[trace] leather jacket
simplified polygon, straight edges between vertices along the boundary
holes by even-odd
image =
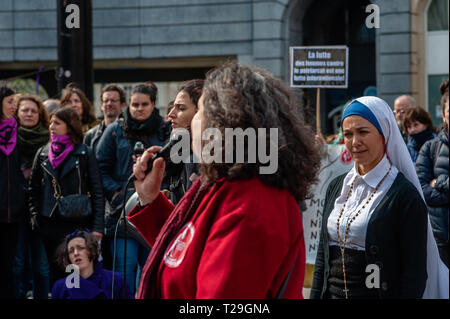
[[[97,161],[91,148],[84,144],[78,144],[55,171],[48,160],[49,143],[38,150],[32,166],[32,172],[29,185],[29,206],[31,216],[36,215],[60,220],[54,188],[52,182],[55,179],[60,188],[61,195],[66,196],[72,194],[85,194],[89,193],[91,197],[92,211],[92,216],[87,218],[92,218],[89,223],[92,231],[104,233],[104,209],[105,205],[101,177],[98,167]]]

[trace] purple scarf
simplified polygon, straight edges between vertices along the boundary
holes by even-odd
[[[12,118],[6,120],[4,119],[0,119],[0,150],[8,157],[14,149],[16,145],[17,139],[17,124],[16,120],[13,116]]]
[[[65,159],[70,152],[74,149],[74,145],[70,139],[70,135],[52,135],[51,138],[50,151],[49,149],[48,157],[53,169],[56,169]]]

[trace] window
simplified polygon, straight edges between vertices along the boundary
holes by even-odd
[[[427,13],[427,31],[440,31],[449,29],[448,10],[448,0],[432,0]]]

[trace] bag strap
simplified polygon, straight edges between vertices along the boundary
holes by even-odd
[[[58,200],[58,199],[64,197],[61,194],[61,192],[58,192],[57,187],[56,189],[57,182],[55,178],[53,176],[52,179],[52,183],[54,190],[54,198]],[[59,186],[58,184],[58,188],[60,188]]]
[[[275,295],[275,299],[281,299],[287,287],[287,285],[294,269],[297,262],[298,257],[299,253],[297,253],[295,260],[289,272],[284,280],[282,285],[279,290],[276,296]]]

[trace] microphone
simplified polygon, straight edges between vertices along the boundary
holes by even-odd
[[[136,143],[134,147],[134,154],[135,156],[139,156],[143,154],[145,152],[145,148],[144,144],[140,141],[136,142]]]
[[[166,163],[168,162],[170,158],[170,154],[172,147],[182,139],[181,135],[172,134],[168,143],[158,152],[154,154],[152,158],[148,161],[147,166],[147,168],[145,172],[146,175],[151,172],[153,164],[153,162],[157,159],[163,157]],[[143,143],[138,141],[135,145],[134,150],[135,156],[142,155],[143,152],[144,154],[145,149]],[[134,174],[132,174],[129,180],[135,180],[135,178]]]

